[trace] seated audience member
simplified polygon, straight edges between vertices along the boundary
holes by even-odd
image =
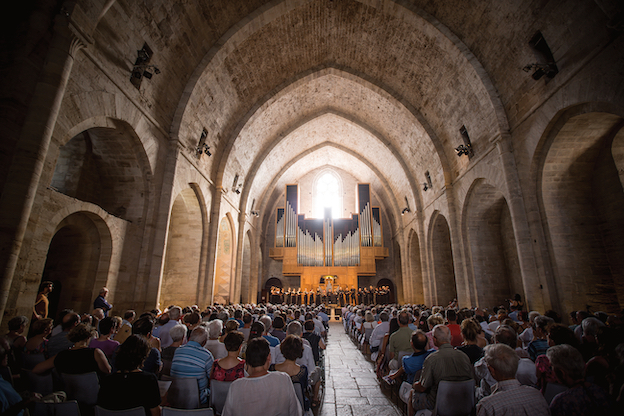
[[[320,386],[321,374],[321,369],[315,365],[315,363],[312,348],[303,341],[304,348],[302,357],[296,360],[297,364],[301,365],[305,365],[308,370],[309,383],[313,388],[313,402],[317,401],[318,394]],[[287,335],[295,335],[300,338],[302,338],[302,326],[300,322],[295,320],[289,323],[287,327]],[[275,358],[275,363],[279,364],[285,361],[285,357],[281,353],[281,349],[277,348],[275,350],[276,357]]]
[[[133,335],[141,335],[146,338],[151,347],[150,351],[141,368],[142,371],[157,374],[159,373],[162,366],[161,353],[159,348],[155,344],[159,345],[159,343],[154,343],[153,341],[152,332],[154,328],[154,322],[151,316],[144,316],[135,321],[132,327]]]
[[[485,359],[483,358],[474,363],[474,376],[477,383],[476,398],[478,400],[490,394],[492,388],[496,382],[489,371]],[[537,381],[535,369],[535,364],[529,359],[520,357],[516,373],[516,377],[520,384],[530,386],[534,386]],[[502,325],[498,327],[494,336],[494,343],[501,343],[513,348],[517,345],[517,334],[510,326]]]
[[[509,415],[549,416],[548,404],[540,392],[535,388],[521,385],[516,378],[519,358],[515,350],[506,345],[500,343],[486,346],[484,357],[492,376],[497,381],[492,390],[492,394],[479,401],[477,405],[477,416]]]
[[[228,319],[225,323],[222,334],[219,338],[219,342],[223,343],[225,338],[226,337],[228,333],[239,330],[238,329],[238,322],[234,319]]]
[[[279,339],[280,342],[283,341],[286,336],[286,334],[283,329],[284,329],[285,325],[284,319],[280,316],[278,316],[273,319],[272,323],[273,329],[270,333],[270,334]]]
[[[310,343],[312,350],[315,362],[318,362],[320,358],[320,350],[326,348],[325,344],[321,336],[318,335],[315,331],[315,323],[311,320],[307,320],[304,324],[305,333],[301,336]]]
[[[105,353],[106,357],[110,360],[114,353],[117,348],[120,344],[119,342],[111,339],[111,336],[115,335],[117,322],[113,317],[105,317],[99,324],[100,331],[100,335],[98,338],[94,338],[89,344],[89,348],[99,348]]]
[[[370,337],[369,342],[371,353],[376,355],[371,355],[371,359],[375,360],[377,356],[375,353],[378,353],[385,334],[389,332],[389,314],[386,310],[380,313],[379,317],[381,321],[375,328],[372,333]]]
[[[170,346],[163,349],[161,354],[162,360],[172,360],[175,352],[177,348],[184,344],[187,338],[187,332],[185,327],[181,325],[177,325],[169,331],[173,342]]]
[[[535,318],[533,330],[534,339],[529,344],[527,349],[530,359],[535,362],[538,356],[545,354],[548,349],[548,342],[546,339],[548,331],[548,327],[554,323],[553,319],[542,315]]]
[[[23,335],[25,328],[28,323],[28,318],[25,316],[17,316],[9,320],[8,325],[9,332],[4,336],[8,343],[10,348],[11,348],[9,360],[17,358],[15,354],[16,351],[21,351],[25,345],[27,341],[26,337]]]
[[[136,318],[136,313],[132,310],[127,310],[124,314],[122,322],[118,329],[118,330],[113,339],[117,341],[121,344],[132,334],[132,324]]]
[[[557,345],[568,344],[578,349],[580,345],[573,331],[564,325],[555,323],[549,327],[547,337],[549,347]],[[535,364],[537,381],[536,386],[544,393],[548,383],[558,383],[558,381],[547,355],[541,355],[536,358]]]
[[[377,321],[376,323],[375,318],[371,311],[366,311],[365,315],[364,316],[364,322],[363,322],[361,327],[360,328],[360,332],[365,335],[366,331],[366,330],[370,330],[372,335],[372,331],[377,325]]]
[[[239,358],[240,351],[244,340],[244,335],[240,332],[234,331],[225,336],[224,344],[229,354],[225,357],[214,361],[211,373],[210,380],[224,381],[229,382],[244,377],[245,360]]]
[[[194,328],[201,324],[201,315],[197,312],[191,312],[186,314],[185,314],[183,318],[183,323],[187,330],[186,338],[188,338]],[[171,329],[170,331],[170,336],[171,334]],[[175,328],[174,326],[172,329]]]
[[[47,350],[47,344],[49,341],[45,338],[51,333],[53,321],[49,318],[45,318],[34,321],[31,325],[30,333],[31,335],[27,341],[23,349],[23,364],[25,369],[31,370],[37,362],[43,361],[44,359],[49,357]],[[32,356],[36,356],[37,361],[29,359],[28,355]]]
[[[461,345],[463,341],[461,331],[461,327],[457,323],[457,312],[453,309],[447,309],[446,312],[447,327],[450,329],[452,337],[451,344],[453,347],[457,347]]]
[[[467,355],[462,352],[455,350],[450,344],[452,337],[449,328],[444,325],[437,325],[433,330],[434,342],[439,349],[427,357],[424,362],[420,379],[413,384],[410,400],[408,402],[408,415],[413,415],[415,411],[423,409],[434,409],[439,382],[443,380],[452,381],[460,381],[472,379],[473,370]]]
[[[47,348],[49,357],[51,357],[59,353],[59,352],[70,348],[72,344],[67,337],[68,333],[81,322],[80,317],[76,312],[69,312],[62,319],[61,325],[62,331],[56,335],[52,336],[48,342]]]
[[[438,325],[444,325],[444,318],[439,314],[434,313],[427,318],[427,324],[431,331],[426,332],[429,341],[427,349],[432,349],[436,350],[438,349],[435,344],[433,338],[433,328]]]
[[[409,315],[406,311],[402,311],[398,316],[399,329],[389,337],[389,359],[390,357],[389,368],[392,370],[397,370],[401,366],[398,360],[400,352],[405,352],[409,353],[412,351],[411,344],[411,336],[413,331],[408,327],[409,321]]]
[[[160,415],[160,392],[157,379],[154,374],[141,371],[140,367],[143,361],[148,355],[151,349],[146,339],[139,335],[130,335],[119,348],[115,360],[117,371],[108,377],[101,380],[98,396],[98,405],[109,410],[122,410],[135,408],[140,406],[144,408],[147,416],[155,416]]]
[[[584,377],[585,363],[581,354],[577,349],[567,344],[550,347],[547,354],[555,373],[560,383],[566,385],[569,389],[555,396],[550,405],[551,416],[609,415],[614,413],[607,393],[595,384],[587,382]]]
[[[37,374],[41,374],[55,367],[59,373],[74,374],[82,374],[92,372],[96,372],[100,375],[110,374],[111,368],[105,355],[99,348],[89,348],[88,345],[97,333],[93,328],[85,324],[80,324],[69,332],[68,338],[73,344],[71,348],[60,352],[58,354],[35,366],[32,371]]]
[[[581,325],[583,331],[583,335],[581,339],[580,351],[585,361],[589,361],[597,352],[598,348],[597,336],[599,328],[606,326],[600,320],[594,317],[588,317],[582,321]]]
[[[245,313],[242,318],[243,324],[238,330],[243,334],[245,338],[244,341],[247,341],[249,338],[252,323],[253,319],[252,315],[249,313]]]
[[[282,355],[285,359],[282,363],[273,365],[268,369],[271,371],[280,371],[286,373],[290,376],[293,383],[300,383],[304,394],[304,410],[308,410],[310,406],[309,400],[305,394],[308,388],[308,371],[305,365],[300,365],[296,363],[296,360],[302,358],[304,349],[302,339],[294,335],[288,335],[280,344],[279,348]],[[318,407],[318,401],[312,404]]]
[[[291,378],[285,373],[268,371],[271,362],[269,342],[264,338],[260,337],[249,340],[247,348],[246,370],[249,376],[235,380],[231,385],[222,414],[224,416],[235,416],[239,415],[252,416],[301,416],[303,412],[294,390]]]
[[[426,350],[428,339],[424,331],[420,330],[416,330],[412,335],[411,340],[411,345],[414,352],[411,355],[402,357],[402,364],[400,369],[395,373],[383,379],[385,379],[393,384],[395,380],[400,379],[405,373],[406,377],[405,382],[411,386],[414,382],[415,374],[422,369],[425,359],[435,350]],[[409,399],[410,390],[407,388],[405,397],[401,397],[402,400],[407,403]]]
[[[209,381],[214,360],[213,356],[210,351],[204,348],[209,335],[203,326],[197,326],[192,332],[187,344],[177,349],[172,362],[170,374],[172,378],[193,377],[197,379],[199,388],[201,405],[206,406],[208,403],[209,387]]]
[[[207,323],[208,335],[208,339],[205,344],[204,347],[211,352],[214,359],[217,360],[226,357],[228,354],[227,350],[222,342],[219,341],[219,338],[223,329],[223,323],[220,319],[216,319]]]
[[[533,339],[533,331],[534,321],[536,317],[540,316],[540,313],[536,311],[531,311],[528,315],[528,327],[521,332],[518,338],[522,343],[522,348],[526,350],[528,346]]]
[[[469,358],[472,365],[483,356],[483,345],[479,345],[480,339],[483,344],[485,340],[481,326],[473,319],[463,319],[461,326],[461,335],[463,339],[462,345],[458,346],[457,350],[464,352]]]
[[[270,317],[268,315],[264,315],[258,320],[264,324],[265,330],[264,334],[262,335],[269,343],[271,347],[277,347],[279,344],[280,340],[276,337],[270,334],[270,330],[272,325],[272,321]]]
[[[160,327],[159,326],[158,337],[160,340],[162,349],[171,345],[172,341],[169,333],[172,328],[178,325],[183,325],[180,321],[182,314],[182,308],[178,306],[173,306],[168,309],[169,321]]]

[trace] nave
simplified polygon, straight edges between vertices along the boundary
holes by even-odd
[[[381,416],[402,416],[401,412],[384,393],[375,374],[374,363],[366,359],[362,353],[345,332],[341,322],[331,321],[328,333],[328,343],[325,355],[326,387],[322,406],[319,416],[366,416],[370,415]]]

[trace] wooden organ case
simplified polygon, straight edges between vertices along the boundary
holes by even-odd
[[[330,276],[334,287],[340,286],[344,289],[358,287],[358,276],[373,276],[377,273],[375,261],[388,257],[389,251],[383,244],[383,239],[380,208],[371,206],[370,191],[370,184],[358,184],[356,199],[358,213],[349,218],[333,219],[331,215],[331,209],[326,209],[324,219],[306,219],[304,215],[298,215],[299,201],[298,185],[286,185],[284,208],[277,208],[276,212],[275,243],[269,254],[271,258],[283,262],[283,276],[300,276],[300,289],[317,289],[321,285],[321,278]]]

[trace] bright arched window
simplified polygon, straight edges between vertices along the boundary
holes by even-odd
[[[317,179],[315,186],[315,214],[316,218],[323,218],[325,208],[329,206],[332,210],[332,218],[340,218],[342,213],[342,193],[340,180],[334,172],[326,171]]]

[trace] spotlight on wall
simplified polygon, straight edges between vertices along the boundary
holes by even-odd
[[[259,212],[257,211],[252,210],[251,212],[250,210],[250,214],[256,217],[259,217]]]
[[[407,213],[411,212],[411,209],[409,207],[409,202],[407,198],[407,196],[405,196],[406,207],[401,211],[401,215],[405,215]]]
[[[432,189],[432,182],[431,177],[429,171],[426,171],[425,174],[426,182],[423,183],[423,190],[426,191],[429,189]]]
[[[459,130],[463,140],[463,144],[455,148],[458,157],[461,157],[463,155],[467,155],[470,159],[474,155],[469,135],[465,126],[462,126]]]
[[[540,31],[537,31],[528,43],[533,52],[537,62],[526,65],[523,69],[526,72],[533,70],[532,78],[538,80],[546,74],[547,80],[552,78],[559,72],[553,55],[549,46]]]
[[[239,177],[239,176],[240,175],[236,174],[233,181],[231,190],[237,194],[239,194],[241,193],[242,183],[238,183]]]
[[[201,154],[205,154],[210,157],[212,155],[210,151],[209,150],[210,148],[211,147],[204,143],[195,148],[198,158]]]

